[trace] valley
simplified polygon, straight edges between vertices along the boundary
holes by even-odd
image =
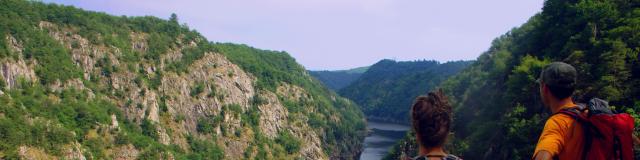
[[[562,61],[575,66],[578,72],[578,82],[573,99],[579,103],[585,103],[594,97],[605,99],[620,113],[627,113],[635,117],[636,133],[640,122],[640,102],[638,98],[640,91],[634,86],[640,83],[640,60],[638,49],[639,12],[638,3],[627,1],[575,1],[549,0],[544,3],[542,11],[532,17],[520,27],[516,27],[495,39],[487,51],[483,53],[474,61],[465,66],[460,67],[460,71],[451,73],[449,77],[425,74],[409,75],[401,75],[409,71],[394,70],[391,64],[398,63],[412,64],[412,62],[381,61],[377,64],[388,63],[380,72],[374,73],[376,65],[371,66],[361,77],[348,86],[338,91],[341,95],[351,99],[359,105],[369,120],[380,120],[406,123],[408,118],[408,109],[413,98],[436,88],[442,88],[448,96],[454,112],[452,134],[445,147],[447,151],[466,159],[531,159],[538,137],[550,112],[542,104],[536,80],[544,66],[554,61]],[[392,148],[384,159],[398,159],[401,155],[416,156],[417,146],[414,135],[407,135]],[[425,83],[430,84],[420,87],[416,87]],[[367,78],[368,71],[373,73]]]
[[[410,126],[410,108],[415,98],[437,89],[442,89],[453,107],[453,122],[450,135],[445,144],[446,151],[466,159],[531,159],[539,135],[550,112],[543,106],[536,81],[545,65],[557,61],[569,63],[577,68],[578,80],[573,100],[583,103],[595,97],[607,100],[616,112],[629,114],[635,118],[636,133],[640,127],[640,59],[640,2],[632,1],[546,0],[541,11],[519,26],[494,39],[486,51],[474,60],[446,61],[426,60],[400,61],[384,59],[364,67],[332,71],[309,71],[286,51],[266,50],[243,44],[220,42],[207,38],[186,24],[182,24],[175,13],[166,19],[150,16],[118,16],[58,4],[18,0],[1,0],[0,7],[0,159],[291,159],[399,159],[401,155],[416,156],[418,147]]]

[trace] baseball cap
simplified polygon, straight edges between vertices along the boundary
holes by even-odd
[[[543,68],[539,78],[537,81],[538,83],[543,82],[545,85],[554,87],[565,88],[574,88],[577,80],[577,73],[576,69],[572,66],[566,63],[562,62],[552,62]]]

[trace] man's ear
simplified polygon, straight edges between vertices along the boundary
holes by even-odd
[[[548,96],[549,92],[550,93],[549,89],[547,85],[543,83],[541,83],[541,88],[542,86],[541,91],[543,94],[543,96]]]

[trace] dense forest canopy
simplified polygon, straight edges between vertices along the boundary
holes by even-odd
[[[360,77],[363,73],[367,71],[369,67],[357,67],[359,68],[355,68],[347,70],[325,71],[309,71],[310,74],[319,80],[326,86],[331,89],[335,91],[338,91],[343,88],[347,86]]]
[[[592,98],[597,97],[608,100],[616,111],[630,113],[636,118],[636,126],[640,121],[638,111],[640,111],[640,91],[637,87],[640,83],[640,6],[640,2],[627,0],[546,0],[542,12],[530,18],[528,22],[495,39],[492,43],[490,49],[484,53],[467,69],[443,82],[440,86],[447,92],[454,106],[455,117],[453,130],[454,134],[448,148],[452,153],[473,159],[526,159],[530,158],[549,112],[541,104],[536,81],[543,66],[553,61],[562,61],[575,66],[578,71],[578,82],[574,100],[583,103]],[[399,144],[386,159],[393,159],[403,151],[413,155],[416,147],[409,137]]]
[[[432,89],[448,77],[457,73],[471,63],[471,61],[458,61],[443,63],[423,60],[417,61],[402,61],[398,62],[393,60],[382,60],[371,66],[359,79],[339,91],[340,95],[349,98],[358,104],[369,119],[374,119],[386,121],[408,123],[409,108],[414,98]]]

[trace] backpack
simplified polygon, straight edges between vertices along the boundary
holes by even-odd
[[[586,106],[561,110],[557,113],[568,115],[580,123],[583,127],[584,131],[585,143],[582,155],[583,159],[589,160],[593,159],[602,160],[633,160],[634,156],[632,135],[634,130],[634,120],[629,114],[623,113],[616,113],[609,108],[608,102],[597,98],[592,99]]]

